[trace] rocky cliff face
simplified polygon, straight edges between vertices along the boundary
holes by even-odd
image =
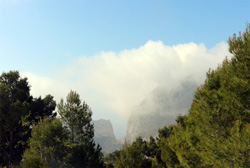
[[[110,153],[121,148],[121,143],[119,142],[118,141],[114,135],[113,130],[113,128],[111,122],[108,120],[100,119],[102,120],[98,120],[94,121],[94,128],[95,134],[94,139],[97,145],[98,143],[102,148],[102,152],[105,154]]]
[[[176,124],[175,120],[177,115],[181,114],[183,115],[187,114],[189,109],[190,109],[193,98],[197,84],[191,82],[187,82],[182,84],[178,87],[176,89],[170,90],[168,88],[160,87],[155,88],[147,98],[138,106],[134,108],[129,118],[127,126],[127,134],[126,138],[127,142],[131,142],[135,140],[139,136],[147,139],[150,136],[157,136],[158,132],[158,129],[171,124]]]
[[[113,131],[113,128],[111,122],[108,120],[101,119],[99,120],[94,121],[94,125],[95,137],[97,138],[105,136],[113,138],[115,138]]]

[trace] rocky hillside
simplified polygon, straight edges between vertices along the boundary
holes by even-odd
[[[121,148],[121,143],[117,140],[115,136],[114,137],[113,128],[111,122],[108,120],[100,119],[102,120],[98,120],[94,121],[94,128],[95,134],[94,139],[97,145],[98,143],[102,148],[102,152],[105,154],[110,153],[116,150]]]
[[[138,106],[134,108],[129,118],[127,126],[127,134],[126,138],[127,142],[134,141],[136,137],[141,136],[144,138],[148,138],[150,136],[156,136],[158,132],[158,129],[163,127],[166,125],[175,124],[175,120],[177,115],[181,114],[183,115],[187,114],[192,102],[193,97],[196,87],[197,89],[197,84],[190,82],[185,82],[175,89],[169,90],[168,88],[160,87],[155,88],[147,98]]]

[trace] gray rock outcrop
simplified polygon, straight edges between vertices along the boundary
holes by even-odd
[[[111,122],[108,120],[101,119],[99,120],[94,121],[94,128],[95,134],[94,139],[97,145],[98,143],[102,148],[102,152],[105,154],[110,153],[121,148],[121,144],[116,138],[113,132],[113,128]]]
[[[178,87],[174,89],[170,90],[164,87],[157,87],[151,92],[150,96],[145,99],[140,105],[134,108],[129,118],[127,126],[127,130],[126,141],[131,142],[135,140],[139,136],[143,137],[145,140],[151,136],[156,137],[158,133],[158,129],[171,124],[176,124],[175,120],[178,115],[184,115],[188,114],[188,110],[190,109],[194,94],[198,84],[191,82],[185,82]]]

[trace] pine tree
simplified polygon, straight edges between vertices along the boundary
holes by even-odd
[[[94,129],[92,121],[92,112],[88,105],[84,102],[81,102],[79,94],[71,90],[67,97],[66,102],[62,99],[58,106],[58,112],[60,115],[63,123],[70,133],[70,137],[72,145],[72,149],[66,157],[66,163],[74,167],[103,167],[101,148],[98,144],[96,147],[93,137],[94,137]]]
[[[0,141],[0,165],[5,166],[18,165],[21,159],[21,155],[27,146],[26,140],[27,141],[31,134],[31,124],[38,122],[39,118],[42,117],[49,116],[51,119],[55,117],[56,113],[53,112],[55,108],[56,104],[52,96],[48,95],[43,100],[41,97],[38,99],[33,98],[30,94],[30,88],[27,78],[21,78],[18,71],[11,71],[6,73],[4,72],[0,77]]]
[[[63,162],[64,157],[67,155],[68,150],[66,145],[68,144],[68,131],[64,128],[63,127],[61,121],[58,119],[53,119],[51,122],[48,117],[47,118],[41,119],[40,120],[37,125],[33,125],[32,131],[31,133],[31,137],[28,142],[30,147],[26,149],[23,156],[21,167],[31,167],[35,166],[39,167],[40,165],[54,167],[61,167],[64,165]]]
[[[204,84],[197,88],[189,114],[189,115],[183,118],[178,118],[179,121],[177,126],[175,126],[171,134],[166,139],[161,148],[161,156],[167,167],[188,167],[192,168],[201,167],[249,167],[250,161],[250,146],[249,142],[250,136],[250,53],[250,30],[248,25],[243,35],[239,34],[238,38],[234,33],[233,38],[229,38],[229,50],[234,56],[230,59],[225,59],[222,64],[218,66],[216,70],[209,70]],[[165,139],[162,137],[161,141]]]
[[[198,88],[196,93],[188,116],[185,120],[186,129],[183,131],[177,131],[176,134],[180,137],[170,138],[170,146],[174,147],[178,145],[181,149],[174,148],[181,164],[187,167],[247,167],[249,164],[249,133],[248,125],[250,122],[250,35],[249,28],[248,26],[245,33],[236,37],[235,33],[229,40],[229,50],[233,55],[232,60],[225,59],[222,64],[215,70],[208,70],[206,82]],[[184,145],[177,139],[181,139],[181,134],[183,134]],[[192,156],[196,156],[197,159],[190,163],[192,160]],[[176,145],[171,145],[172,143]]]

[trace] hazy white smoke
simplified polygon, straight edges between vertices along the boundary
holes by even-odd
[[[41,95],[50,94],[54,95],[57,100],[66,96],[70,89],[76,90],[82,96],[81,98],[87,101],[93,109],[101,109],[127,117],[134,106],[139,104],[154,88],[160,85],[164,85],[170,88],[177,86],[179,82],[190,75],[198,83],[203,83],[206,73],[209,68],[216,68],[219,63],[227,56],[229,56],[228,50],[228,46],[225,42],[221,42],[213,48],[208,50],[203,44],[197,44],[193,43],[181,44],[174,46],[166,46],[160,41],[149,41],[138,49],[125,50],[118,53],[114,52],[102,52],[93,56],[82,56],[75,59],[65,67],[55,71],[53,77],[42,77],[29,73],[23,74],[27,76],[32,86],[32,94],[36,96]],[[98,110],[94,113],[103,113]]]

